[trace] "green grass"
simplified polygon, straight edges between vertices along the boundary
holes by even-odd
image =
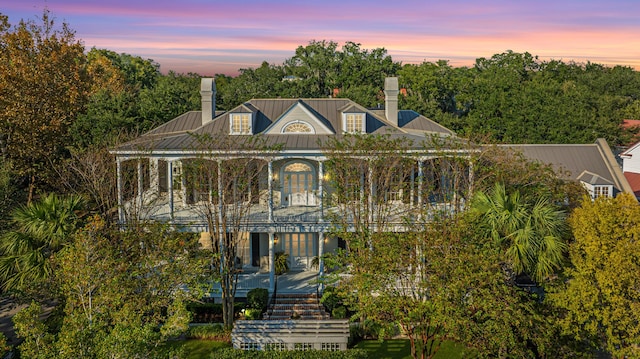
[[[411,359],[410,344],[409,340],[399,339],[397,340],[386,340],[382,342],[375,340],[367,340],[359,342],[354,348],[363,349],[370,353],[372,358],[387,359]],[[463,347],[455,342],[445,341],[441,345],[434,358],[446,359],[451,358],[463,358]]]
[[[207,340],[189,339],[191,340],[180,341],[174,342],[170,345],[182,346],[187,359],[210,359],[213,351],[224,348],[231,347],[231,343],[217,341]]]

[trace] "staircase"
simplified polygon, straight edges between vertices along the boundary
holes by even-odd
[[[277,293],[274,299],[264,315],[264,320],[288,320],[292,319],[301,320],[322,320],[329,319],[329,313],[326,312],[323,305],[319,303],[318,295],[314,294],[292,293]]]

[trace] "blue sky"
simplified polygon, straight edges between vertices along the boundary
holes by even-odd
[[[471,66],[477,57],[488,57],[505,51],[528,52],[541,58],[630,66],[640,70],[640,0],[581,1],[546,0],[530,1],[497,0],[489,1],[467,0],[441,1],[422,0],[383,1],[347,0],[306,1],[228,0],[128,0],[0,0],[0,12],[8,16],[10,23],[15,24],[21,19],[36,19],[47,6],[58,22],[66,21],[89,50],[93,46],[152,59],[160,64],[162,71],[193,72],[205,75],[220,73],[235,75],[239,68],[256,67],[263,61],[279,64],[294,54],[295,48],[312,40],[332,40],[342,44],[347,41],[359,43],[366,49],[385,47],[394,60],[406,63],[418,63],[443,59],[455,66]]]

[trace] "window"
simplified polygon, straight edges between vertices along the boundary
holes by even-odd
[[[252,134],[251,117],[251,113],[239,113],[235,114],[230,114],[230,134],[243,135]]]
[[[240,345],[240,349],[243,350],[258,350],[260,349],[258,343],[250,342],[241,342]]]
[[[339,343],[322,343],[321,346],[321,350],[330,351],[340,351],[341,349],[341,344]]]
[[[304,122],[300,121],[293,121],[284,126],[282,130],[282,133],[302,133],[311,134],[315,133],[315,130],[308,124]]]
[[[365,132],[365,115],[362,113],[344,113],[343,116],[343,121],[344,131],[348,133]]]
[[[611,193],[609,187],[611,186],[594,186],[593,191],[593,198],[604,197],[611,197]]]
[[[313,350],[314,348],[314,344],[312,343],[295,343],[294,348],[294,350],[304,351]]]

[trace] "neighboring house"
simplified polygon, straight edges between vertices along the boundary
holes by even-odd
[[[610,148],[604,139],[599,139],[593,144],[537,144],[503,145],[522,153],[526,159],[552,165],[555,171],[567,179],[580,182],[588,192],[593,199],[600,196],[609,197],[616,197],[620,192],[633,193],[632,189],[622,172]]]
[[[113,150],[116,155],[120,222],[125,223],[132,217],[171,222],[184,230],[202,233],[203,243],[213,245],[209,234],[212,226],[223,222],[220,212],[235,209],[245,211],[237,225],[244,237],[243,244],[237,248],[237,266],[247,273],[269,273],[269,289],[274,290],[275,252],[283,252],[289,255],[289,267],[295,271],[316,270],[314,265],[319,257],[318,273],[323,273],[322,255],[344,246],[344,242],[337,238],[325,235],[331,226],[326,215],[332,210],[326,202],[329,191],[326,164],[327,156],[322,147],[332,139],[344,138],[347,133],[380,134],[411,140],[411,158],[415,160],[415,171],[409,175],[405,193],[389,193],[389,202],[408,213],[424,203],[447,204],[454,197],[422,195],[422,179],[429,175],[446,187],[440,173],[427,174],[424,165],[442,155],[442,150],[425,147],[422,143],[427,135],[463,143],[452,131],[413,111],[398,109],[398,78],[387,78],[385,82],[385,108],[371,110],[345,98],[299,99],[252,99],[226,112],[215,111],[215,81],[206,78],[201,81],[202,110],[188,112]],[[594,197],[601,195],[612,196],[620,192],[629,192],[630,188],[604,140],[599,140],[593,145],[505,145],[523,153],[526,158],[552,164],[557,168],[568,171],[568,178],[582,182]],[[225,164],[238,159],[249,159],[244,170],[255,169],[255,176],[246,183],[236,186],[224,179]],[[213,173],[207,177],[195,177],[205,169],[193,163],[205,163]],[[227,192],[241,192],[239,201],[230,204]],[[458,155],[467,156],[472,149],[456,150]],[[402,231],[402,218],[398,218],[396,230]]]
[[[410,150],[416,158],[415,175],[411,175],[411,188],[417,190],[423,162],[434,158],[442,150],[424,149],[425,134],[443,138],[456,138],[452,131],[413,111],[398,110],[398,78],[387,78],[385,82],[385,109],[370,110],[348,99],[336,98],[308,99],[252,99],[224,113],[215,111],[215,82],[211,79],[201,79],[202,111],[188,112],[113,150],[117,163],[120,222],[125,223],[131,215],[145,219],[169,221],[189,231],[201,232],[206,244],[211,224],[221,223],[221,217],[212,218],[218,207],[207,213],[206,203],[222,207],[230,205],[223,191],[235,191],[222,178],[225,164],[235,159],[250,158],[257,172],[250,184],[241,186],[246,193],[241,204],[234,204],[236,211],[242,205],[245,212],[240,224],[245,239],[237,251],[238,265],[246,272],[262,271],[270,273],[269,288],[274,289],[274,255],[280,251],[289,255],[289,267],[293,270],[310,270],[314,268],[314,258],[320,258],[319,273],[323,272],[322,255],[345,245],[342,240],[324,235],[331,225],[325,216],[331,209],[324,203],[328,192],[325,166],[326,156],[321,147],[332,138],[341,138],[348,133],[384,134],[392,138],[405,138],[414,142]],[[198,159],[211,162],[214,174],[206,180],[195,181],[189,165]],[[392,200],[407,208],[414,203],[428,200],[417,196],[396,193]]]
[[[623,172],[625,177],[630,185],[632,190],[636,197],[640,199],[640,142],[633,144],[626,150],[619,155],[623,162]]]

